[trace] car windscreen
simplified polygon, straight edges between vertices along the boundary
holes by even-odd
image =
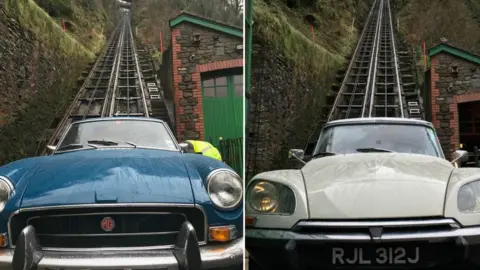
[[[444,158],[434,130],[425,126],[417,125],[383,124],[359,124],[357,125],[344,125],[328,127],[323,131],[317,144],[314,155],[321,153],[348,154],[352,153],[365,152],[394,152],[420,154]]]
[[[73,124],[69,130],[61,144],[57,149],[61,149],[73,145],[82,145],[86,146],[89,142],[100,147],[105,146],[111,146],[118,145],[123,146],[129,143],[134,144],[139,147],[157,148],[169,150],[178,150],[174,140],[163,123],[150,121],[120,120],[115,120],[111,121],[101,121]]]

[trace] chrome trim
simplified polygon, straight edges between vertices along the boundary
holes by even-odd
[[[16,215],[20,213],[20,210],[17,210],[13,212],[9,215],[7,226],[7,231],[10,238],[12,236],[11,229],[11,219]],[[16,248],[14,247],[16,246],[12,245],[12,241],[9,241],[9,247],[12,248]]]
[[[157,150],[173,152],[181,152],[180,150],[176,149],[175,150],[171,149],[162,148],[150,147],[138,145],[136,147],[130,146],[122,146],[118,145],[114,146],[98,146],[98,145],[94,148],[83,148],[67,150],[53,152],[56,154],[61,154],[86,150],[113,150],[117,149],[121,150],[128,149],[138,149]]]
[[[434,128],[432,123],[424,120],[419,120],[410,118],[388,117],[369,117],[365,118],[354,118],[342,119],[330,121],[324,125],[324,128],[341,125],[358,124],[399,124],[414,125],[418,125],[430,128]]]
[[[43,256],[38,265],[38,269],[100,269],[109,269],[113,268],[122,269],[136,269],[140,268],[147,269],[167,269],[171,270],[178,269],[178,262],[173,254],[170,250],[160,251],[137,251],[127,250],[120,252],[53,252],[42,249]],[[241,266],[244,258],[243,237],[230,242],[200,247],[200,252],[202,263],[202,268],[207,269],[229,268]],[[0,269],[11,269],[14,251],[13,249],[3,249],[0,253]]]
[[[245,195],[247,195],[247,193],[253,189],[253,185],[259,182],[268,182],[274,185],[279,186],[284,186],[289,189],[292,193],[295,200],[295,205],[294,209],[292,213],[278,212],[261,212],[256,210],[253,206],[250,200],[249,201],[250,206],[249,206],[253,213],[248,213],[251,214],[256,215],[275,216],[273,215],[280,216],[285,216],[289,217],[294,215],[299,203],[298,204],[298,199],[296,194],[293,190],[291,186],[288,185],[288,183],[282,183],[269,180],[259,179],[254,179],[249,182],[247,187],[245,191]]]
[[[73,122],[69,124],[64,131],[63,135],[59,139],[57,146],[61,145],[67,134],[73,125],[78,124],[82,124],[91,122],[114,121],[140,121],[160,123],[163,125],[177,149],[175,150],[168,150],[166,151],[181,152],[181,149],[178,142],[176,138],[171,130],[165,122],[165,121],[159,119],[135,117],[103,117],[99,118],[95,118],[78,121]],[[51,155],[63,153],[73,152],[78,151],[85,150],[87,149],[76,149],[58,152],[55,148]],[[144,149],[161,150],[166,150],[166,149],[150,147]],[[140,146],[136,147],[140,149]]]
[[[42,236],[63,237],[96,237],[107,236],[111,237],[122,236],[136,236],[157,235],[161,235],[176,234],[179,232],[177,231],[169,231],[167,232],[155,232],[135,233],[113,233],[93,234],[35,234],[38,236]]]
[[[9,237],[11,234],[11,220],[13,217],[21,212],[39,211],[46,210],[67,209],[90,208],[100,208],[104,207],[106,208],[110,207],[114,208],[121,207],[168,207],[191,208],[196,208],[203,212],[204,216],[204,224],[205,228],[204,235],[204,241],[199,242],[200,247],[207,244],[209,228],[208,223],[208,217],[203,207],[197,204],[185,204],[153,203],[119,203],[113,204],[109,204],[81,204],[71,205],[49,206],[22,208],[11,213],[9,217],[7,227]],[[113,248],[61,248],[59,249],[43,248],[44,250],[61,251],[116,251],[127,250],[125,251],[146,250],[171,249],[174,245],[168,246],[159,246],[137,247]],[[9,240],[9,248],[15,248],[15,247]]]
[[[336,242],[344,241],[347,242],[372,242],[372,238],[369,233],[326,233],[308,234],[298,233],[293,231],[281,230],[246,229],[246,238],[277,240],[286,240],[313,241]],[[410,241],[429,240],[433,241],[446,240],[458,237],[480,237],[480,227],[470,227],[466,228],[461,228],[432,232],[415,232],[399,233],[385,232],[377,239],[382,242],[405,241]]]
[[[49,247],[51,248],[42,247],[42,250],[48,251],[63,252],[83,252],[104,251],[108,252],[121,251],[142,251],[161,250],[165,250],[174,248],[174,245],[164,245],[162,246],[154,246],[132,247],[125,247],[93,248],[55,248]],[[200,243],[199,241],[199,245],[202,246]]]
[[[10,179],[5,176],[0,176],[0,180],[2,180],[6,182],[9,187],[11,191],[12,194],[13,192],[15,188],[15,187]]]
[[[296,224],[293,228],[295,232],[299,227],[306,228],[353,228],[376,227],[411,227],[422,226],[429,227],[427,226],[445,225],[458,226],[457,222],[452,219],[425,219],[423,220],[417,220],[387,221],[301,221]]]
[[[54,217],[75,216],[83,216],[102,215],[115,215],[120,214],[139,215],[143,214],[156,215],[165,215],[174,214],[184,216],[186,215],[180,213],[166,212],[146,212],[118,212],[105,212],[91,213],[71,214],[50,215],[38,216],[32,217],[27,220],[27,224],[30,220],[46,217]]]
[[[51,210],[64,209],[92,208],[99,208],[106,207],[106,208],[110,207],[114,208],[119,207],[117,208],[126,207],[182,207],[186,208],[190,207],[193,208],[196,206],[193,204],[180,204],[158,203],[108,203],[104,204],[76,204],[70,205],[48,206],[34,207],[22,208],[16,211],[24,212],[33,211]]]
[[[53,215],[37,216],[27,219],[27,225],[29,225],[31,220],[38,219],[46,217],[53,217],[76,216],[90,216],[97,215],[114,216],[118,214],[139,215],[145,214],[154,215],[176,215],[183,216],[185,222],[189,219],[182,213],[164,212],[137,212],[133,213],[129,212],[100,212],[98,213],[93,213],[71,214]],[[64,237],[81,237],[114,236],[133,236],[152,235],[156,235],[175,234],[179,232],[177,231],[173,232],[158,232],[136,233],[114,233],[92,234],[37,234],[37,236],[43,236]],[[55,247],[49,247],[55,249],[60,249]]]
[[[214,170],[207,175],[206,179],[207,193],[209,197],[212,202],[212,205],[216,208],[222,211],[226,211],[231,210],[236,208],[240,205],[243,200],[244,192],[245,191],[244,186],[243,179],[234,171],[230,169],[222,168]],[[237,177],[241,184],[242,188],[241,196],[238,201],[233,206],[229,207],[222,207],[215,204],[211,199],[209,188],[211,180],[211,178],[220,173],[228,173],[234,176],[235,177]]]

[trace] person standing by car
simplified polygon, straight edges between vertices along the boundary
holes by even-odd
[[[203,155],[222,161],[222,158],[220,153],[217,148],[216,148],[211,144],[208,142],[196,140],[188,140],[184,143],[188,146],[184,149],[189,153],[200,153]]]

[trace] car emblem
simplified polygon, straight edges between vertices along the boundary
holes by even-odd
[[[112,218],[108,217],[106,217],[102,219],[101,224],[100,224],[102,229],[106,232],[112,232],[115,227],[115,222]]]
[[[383,232],[383,228],[381,227],[370,227],[369,230],[371,238],[374,241],[379,241],[381,237]]]

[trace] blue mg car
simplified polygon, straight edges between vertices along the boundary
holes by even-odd
[[[72,123],[56,146],[50,146],[51,155],[15,161],[0,168],[0,269],[191,269],[241,269],[243,260],[243,181],[230,167],[214,159],[200,155],[184,153],[168,127],[163,121],[147,118],[99,118]]]

